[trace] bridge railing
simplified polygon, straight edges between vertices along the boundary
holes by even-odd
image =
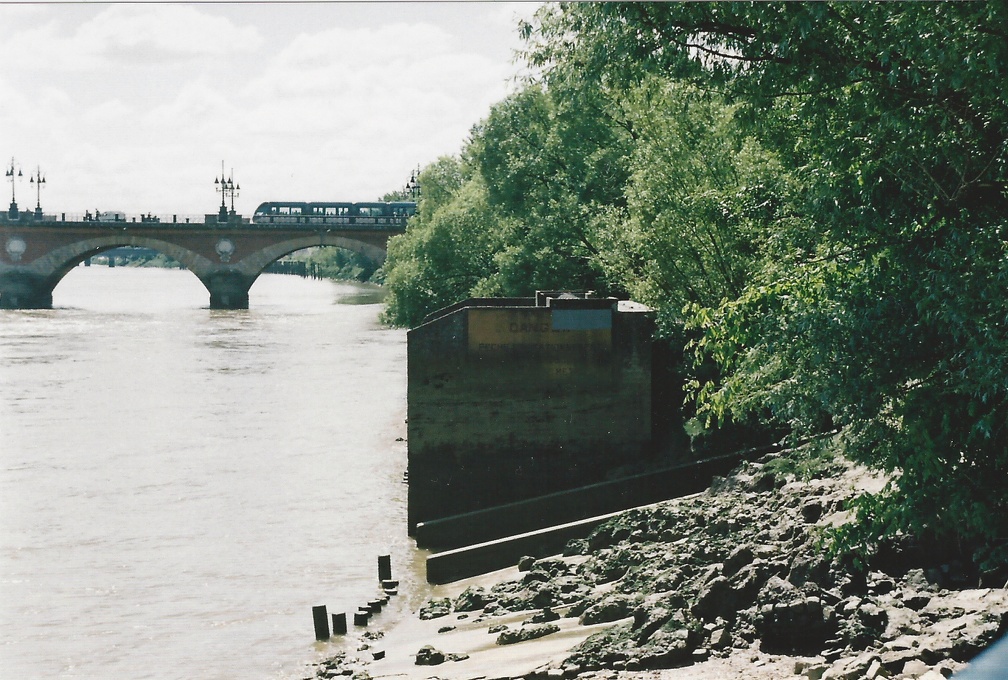
[[[218,214],[178,214],[156,213],[128,214],[116,211],[102,212],[98,214],[87,212],[62,212],[55,214],[44,214],[40,219],[33,213],[23,213],[12,221],[0,212],[0,222],[24,225],[62,223],[86,223],[101,227],[115,228],[147,226],[151,227],[220,226],[239,224],[244,228],[260,228],[264,229],[289,228],[312,230],[326,229],[369,230],[383,231],[405,229],[409,217],[404,215],[372,216],[296,215],[256,215],[249,217],[233,214],[226,223],[218,222]]]
[[[102,213],[96,218],[94,213],[88,212],[81,213],[71,212],[62,212],[57,215],[45,215],[45,221],[66,222],[92,222],[110,226],[131,224],[192,224],[205,225],[205,215],[185,214],[150,213],[138,214],[129,214],[117,212],[113,213]]]

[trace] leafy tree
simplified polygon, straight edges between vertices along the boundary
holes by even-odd
[[[486,275],[491,263],[491,242],[494,224],[493,214],[487,202],[485,185],[459,159],[444,157],[422,171],[420,178],[423,192],[418,205],[418,214],[410,220],[406,233],[389,239],[386,265],[386,285],[389,290],[383,317],[386,322],[398,325],[416,325],[430,312],[470,296],[471,292]]]
[[[361,254],[348,249],[336,247],[314,248],[303,258],[310,266],[314,266],[320,276],[330,279],[381,282],[382,271],[376,262]]]
[[[495,258],[495,272],[482,291],[500,295],[530,295],[537,289],[592,289],[602,292],[608,289],[596,264],[593,223],[597,209],[621,200],[626,173],[617,133],[591,109],[571,110],[548,92],[533,84],[494,106],[486,119],[474,128],[473,138],[467,151],[487,187],[489,201],[507,218]]]
[[[609,290],[598,263],[593,231],[604,203],[623,200],[622,184],[627,173],[619,161],[623,152],[611,150],[612,132],[606,123],[559,108],[546,92],[533,85],[493,106],[487,118],[473,128],[472,136],[459,159],[443,159],[421,173],[422,194],[417,217],[412,220],[406,234],[391,241],[386,269],[390,292],[384,319],[393,324],[415,324],[429,312],[470,296],[529,296],[537,290],[572,289]]]
[[[735,116],[735,107],[704,95],[693,87],[665,79],[649,78],[622,98],[625,118],[635,132],[636,144],[630,160],[631,174],[626,188],[627,208],[622,219],[613,219],[602,241],[600,257],[611,277],[618,278],[634,298],[660,309],[668,318],[681,323],[686,305],[716,305],[740,295],[762,253],[760,237],[775,220],[780,220],[788,201],[789,179],[774,155],[766,151],[757,140],[740,129]]]
[[[738,105],[735,116],[787,169],[795,188],[791,207],[762,237],[766,257],[740,293],[722,305],[695,305],[693,323],[705,333],[699,349],[720,363],[725,380],[696,385],[710,417],[741,417],[767,409],[802,435],[838,430],[849,455],[893,473],[884,503],[871,505],[869,531],[909,529],[941,536],[1008,538],[1008,338],[1008,274],[1006,177],[1008,26],[1004,4],[629,3],[563,5],[546,8],[526,30],[532,62],[547,71],[578,68],[587,81],[633,86],[655,76],[681,81]]]

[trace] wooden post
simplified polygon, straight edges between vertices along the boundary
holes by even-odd
[[[331,615],[332,621],[332,631],[333,635],[339,635],[346,634],[347,630],[347,621],[345,613],[335,613]]]
[[[391,580],[392,576],[391,567],[391,559],[390,555],[383,555],[378,557],[378,575],[379,581],[387,580]]]
[[[317,641],[325,641],[330,638],[329,629],[329,624],[327,610],[325,605],[319,605],[312,608],[316,638]]]

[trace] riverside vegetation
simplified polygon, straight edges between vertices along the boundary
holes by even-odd
[[[538,289],[585,289],[638,300],[656,308],[660,338],[684,349],[686,360],[664,379],[687,385],[683,410],[692,432],[738,427],[786,433],[792,442],[824,437],[832,452],[883,474],[883,486],[850,499],[852,521],[828,535],[824,549],[866,561],[891,541],[910,535],[927,545],[957,546],[972,570],[1008,561],[1008,76],[1008,11],[1004,3],[574,3],[545,6],[523,24],[525,75],[515,93],[493,106],[457,156],[445,156],[422,170],[419,209],[403,235],[392,238],[383,272],[388,290],[385,321],[412,326],[433,310],[471,296],[528,296]]]
[[[540,674],[567,677],[743,658],[741,677],[760,677],[759,665],[782,653],[807,677],[944,676],[1006,630],[1005,567],[1008,562],[1008,37],[1008,11],[1004,3],[576,3],[547,5],[519,29],[525,41],[519,87],[478,122],[460,153],[431,162],[420,174],[423,195],[404,235],[391,238],[383,273],[388,292],[384,320],[412,326],[433,310],[472,296],[529,296],[536,290],[578,289],[637,300],[656,308],[659,340],[683,349],[684,361],[659,379],[686,386],[683,407],[687,432],[701,436],[734,428],[820,442],[815,464],[788,457],[748,465],[703,495],[624,515],[556,559],[526,561],[522,578],[431,605],[422,615],[492,619],[502,611],[529,610],[529,624],[495,636],[545,636],[516,645],[545,644],[568,617],[613,623]],[[430,641],[421,658],[448,665],[471,663]],[[355,672],[350,658],[319,673]]]

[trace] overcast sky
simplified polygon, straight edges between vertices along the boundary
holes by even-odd
[[[79,213],[93,209],[198,215],[215,211],[221,200],[213,185],[223,166],[242,188],[235,207],[246,216],[265,200],[374,200],[387,191],[402,187],[415,167],[460,150],[472,126],[516,85],[517,17],[530,17],[538,5],[529,3],[337,2],[256,4],[0,4],[0,160],[9,168],[12,156],[25,177],[15,186],[20,209],[34,209],[37,198],[28,178],[39,166],[46,180],[40,201],[46,213]]]

